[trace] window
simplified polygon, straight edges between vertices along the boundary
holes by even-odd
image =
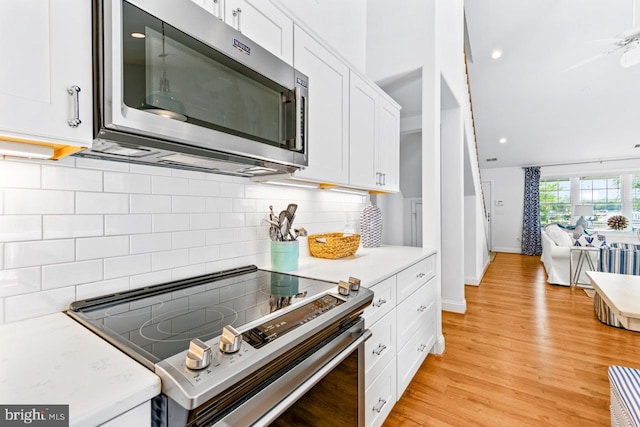
[[[631,198],[632,202],[632,212],[631,225],[634,227],[640,227],[640,175],[633,175],[632,180]]]
[[[618,215],[622,214],[621,181],[620,176],[601,176],[597,177],[581,177],[579,181],[580,189],[580,203],[593,205],[594,213],[592,221],[595,228],[607,228],[607,218],[613,215]]]
[[[539,191],[540,197],[540,215],[542,224],[553,223],[569,224],[571,217],[571,185],[569,179],[545,179],[540,181]]]

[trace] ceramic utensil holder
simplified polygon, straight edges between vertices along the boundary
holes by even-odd
[[[299,242],[297,241],[271,241],[271,266],[274,270],[281,271],[290,271],[298,269],[299,247]]]

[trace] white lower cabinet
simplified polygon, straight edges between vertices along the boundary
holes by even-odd
[[[105,423],[101,424],[101,427],[130,427],[147,426],[151,424],[151,404],[149,400],[116,417]]]
[[[381,426],[391,411],[397,399],[396,388],[396,361],[395,356],[386,366],[382,372],[375,378],[370,386],[366,388],[365,397],[365,426]]]
[[[371,330],[372,336],[365,344],[365,418],[366,426],[378,426],[382,424],[436,342],[437,307],[437,289],[434,274],[435,255],[421,260],[392,276],[370,287],[374,292],[373,304],[366,309],[363,315],[366,327]]]

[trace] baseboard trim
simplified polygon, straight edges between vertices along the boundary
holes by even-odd
[[[498,252],[515,253],[520,254],[521,252],[521,248],[517,248],[499,247],[494,247],[493,249],[492,247],[492,252]]]
[[[475,278],[465,277],[465,285],[478,286],[479,286],[481,279]]]
[[[431,353],[437,355],[441,355],[444,353],[445,349],[445,337],[441,334],[436,340],[435,344],[434,345],[431,350]]]
[[[463,314],[466,312],[466,300],[463,299],[462,301],[452,301],[442,300],[442,310],[445,311],[453,312]]]

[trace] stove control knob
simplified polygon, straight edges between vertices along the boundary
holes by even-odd
[[[352,291],[359,291],[361,282],[361,280],[357,278],[353,277],[349,277],[349,283],[351,292]]]
[[[339,281],[338,290],[339,295],[348,296],[350,292],[350,284],[346,282],[342,281]]]
[[[212,356],[211,348],[199,339],[193,339],[190,343],[189,349],[187,353],[185,363],[188,368],[194,370],[198,370],[203,369],[209,366],[211,362]]]
[[[240,346],[242,341],[242,334],[230,325],[226,325],[223,329],[219,344],[219,349],[224,353],[234,353],[240,350]]]

